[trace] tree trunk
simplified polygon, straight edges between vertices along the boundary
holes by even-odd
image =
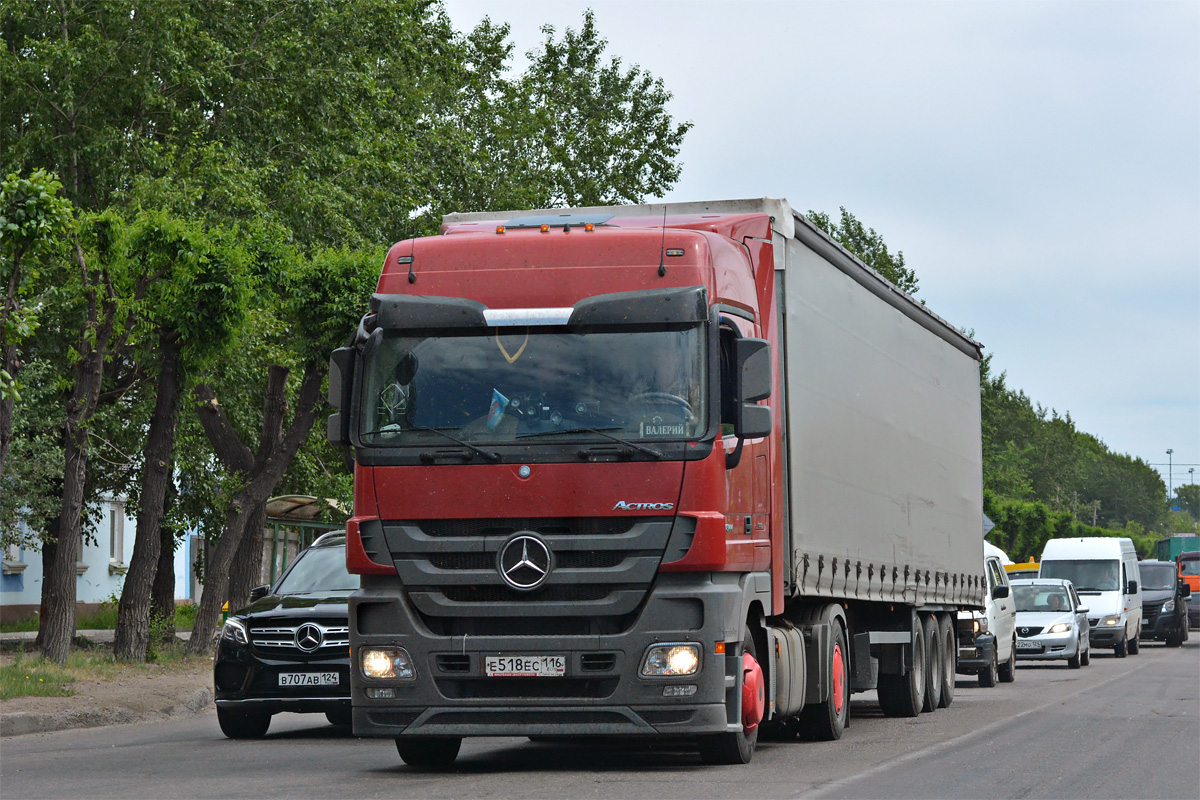
[[[167,525],[160,525],[161,540],[159,558],[152,588],[150,613],[152,618],[158,618],[164,621],[163,643],[170,643],[176,638],[175,621],[175,587],[174,554],[176,543],[175,532],[173,528]]]
[[[246,485],[231,501],[226,517],[226,522],[210,563],[206,564],[206,581],[188,650],[196,654],[208,653],[221,606],[229,591],[231,566],[257,506],[263,505],[282,478],[311,429],[323,399],[320,391],[327,369],[326,362],[314,362],[307,365],[297,397],[296,412],[285,434],[280,436],[287,369],[274,365],[270,368],[264,402],[264,431]],[[202,424],[222,464],[244,463],[249,451],[235,436],[210,387],[202,386],[196,391],[201,403],[197,410]]]
[[[263,534],[266,516],[265,502],[255,506],[248,516],[246,528],[232,565],[228,594],[229,606],[231,610],[242,608],[249,603],[250,590],[262,584]]]
[[[43,656],[47,659],[60,664],[65,663],[75,634],[77,586],[76,566],[82,535],[82,515],[87,463],[87,442],[86,431],[80,428],[77,417],[73,424],[69,415],[67,426],[62,504],[55,556],[44,576],[43,595],[47,613],[40,623]]]
[[[150,632],[150,611],[152,588],[159,564],[162,540],[161,526],[163,521],[178,416],[177,409],[180,383],[179,364],[181,346],[177,332],[168,332],[160,336],[161,362],[154,413],[143,450],[143,471],[134,548],[119,604],[114,640],[114,655],[121,660],[145,661]]]
[[[44,631],[43,621],[49,618],[48,582],[43,579],[40,596],[40,604],[38,617],[39,621],[39,629],[33,645],[34,649],[40,651],[43,647]],[[51,569],[57,553],[57,540],[53,538],[46,538],[43,542],[41,547],[42,571],[43,576],[50,574]],[[56,518],[47,522],[46,531],[57,531],[60,522]]]

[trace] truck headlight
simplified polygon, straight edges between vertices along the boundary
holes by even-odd
[[[1120,615],[1111,615],[1101,618],[1100,625],[1107,626],[1115,626],[1121,624]]]
[[[1071,623],[1059,623],[1052,626],[1048,629],[1048,633],[1062,633],[1071,630]]]
[[[1172,599],[1163,604],[1162,608],[1160,613],[1170,613],[1174,611],[1175,607],[1175,601]]]
[[[367,647],[362,650],[360,655],[362,672],[365,677],[373,679],[388,679],[415,680],[415,671],[408,653],[402,648],[383,648]]]
[[[696,674],[700,665],[700,646],[693,643],[683,643],[679,644],[666,644],[654,645],[647,649],[639,674],[645,677],[673,677]]]
[[[225,621],[222,631],[222,638],[231,640],[241,645],[248,645],[248,634],[245,625],[239,620],[231,618]]]

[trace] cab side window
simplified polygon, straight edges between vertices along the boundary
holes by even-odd
[[[719,330],[720,352],[720,411],[721,433],[723,437],[733,435],[736,416],[735,387],[733,371],[733,341],[738,337],[738,333],[729,323],[723,323]]]

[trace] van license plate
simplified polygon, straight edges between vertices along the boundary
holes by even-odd
[[[565,656],[487,656],[485,660],[485,674],[490,677],[560,677],[565,675]]]
[[[335,672],[285,672],[278,675],[279,686],[331,686],[339,684],[339,674]]]

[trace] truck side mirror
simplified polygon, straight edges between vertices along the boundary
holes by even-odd
[[[733,343],[736,387],[735,392],[737,407],[733,433],[740,439],[759,437],[769,435],[772,429],[772,413],[770,407],[758,405],[756,401],[769,397],[771,393],[771,374],[770,347],[766,340],[755,338],[738,338]]]
[[[992,595],[993,599],[1003,599],[1010,596],[1010,587],[1006,585],[997,585],[993,590]]]
[[[1138,591],[1138,582],[1135,580],[1130,580],[1127,587],[1126,594],[1136,594]]]
[[[331,356],[328,377],[328,401],[338,411],[329,417],[327,425],[327,438],[333,446],[344,446],[349,444],[350,414],[352,382],[348,379],[353,373],[355,353],[354,348],[345,347],[334,350]]]

